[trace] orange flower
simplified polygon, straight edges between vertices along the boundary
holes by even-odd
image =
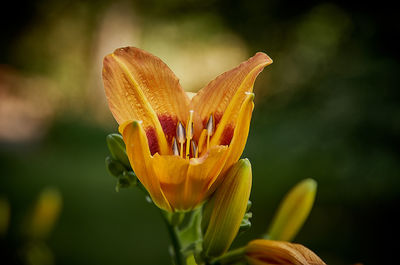
[[[138,48],[127,47],[118,49],[104,58],[103,69],[103,80],[109,107],[114,117],[120,125],[119,130],[123,137],[131,165],[138,178],[148,191],[156,205],[168,211],[181,211],[193,209],[207,198],[221,182],[225,173],[241,156],[247,139],[253,107],[253,85],[257,76],[272,60],[263,53],[259,53],[234,69],[221,75],[211,82],[192,97],[182,89],[176,76],[160,59]]]
[[[266,240],[260,239],[249,242],[245,248],[245,253],[247,262],[252,265],[321,265],[326,265],[317,255],[307,248],[302,245],[281,241]]]

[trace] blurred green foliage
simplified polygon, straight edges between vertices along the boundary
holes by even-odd
[[[383,264],[393,260],[399,218],[395,216],[400,198],[400,163],[399,53],[399,28],[394,11],[390,6],[370,6],[342,1],[332,2],[249,1],[139,0],[128,4],[145,35],[140,42],[131,44],[155,50],[166,42],[182,43],[172,56],[180,58],[179,50],[204,40],[210,48],[223,41],[218,37],[225,32],[235,36],[236,44],[250,55],[262,50],[274,58],[274,64],[266,69],[256,83],[256,107],[244,156],[250,159],[253,167],[252,212],[252,228],[237,241],[236,246],[264,233],[283,195],[300,180],[311,177],[318,181],[318,189],[315,206],[296,240],[318,253],[328,264]],[[20,221],[42,188],[49,185],[57,187],[63,196],[63,211],[48,242],[57,264],[166,264],[169,260],[167,249],[168,237],[157,210],[146,204],[141,193],[133,189],[125,189],[115,193],[115,180],[105,171],[104,158],[108,155],[105,136],[117,129],[104,103],[93,91],[84,89],[91,84],[88,77],[99,69],[92,68],[96,50],[96,31],[103,15],[113,6],[109,1],[38,1],[8,3],[9,16],[1,17],[0,63],[14,68],[25,75],[41,75],[56,83],[62,107],[42,130],[48,130],[39,140],[12,142],[0,139],[0,196],[7,199],[11,209],[9,232],[0,238],[0,254],[8,259],[18,260],[17,244],[21,239],[16,236],[22,225]],[[99,102],[103,112],[97,114],[94,102]],[[105,117],[108,123],[98,122],[96,116]],[[101,90],[101,81],[93,85]],[[159,30],[166,24],[167,31]]]

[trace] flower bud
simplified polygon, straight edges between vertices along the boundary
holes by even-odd
[[[109,134],[106,138],[107,145],[113,159],[120,161],[123,165],[129,168],[130,168],[130,164],[126,151],[126,147],[122,137],[120,134],[112,133],[114,134]]]
[[[313,179],[305,179],[298,184],[293,188],[289,192],[282,201],[269,229],[266,238],[274,240],[291,241],[295,237],[307,218],[312,208],[316,194],[317,184]]]
[[[114,159],[109,156],[107,156],[105,160],[106,168],[107,170],[112,176],[117,177],[118,177],[123,174],[126,170],[122,163]]]
[[[288,264],[303,265],[325,265],[325,263],[313,252],[307,248],[302,245],[287,242],[270,240],[265,240],[260,239],[249,242],[245,248],[245,257],[248,264],[253,265],[267,265],[274,264],[279,265],[283,264],[288,265]]]
[[[58,190],[51,188],[47,188],[41,192],[37,201],[35,205],[30,219],[28,225],[28,234],[35,238],[43,238],[47,236],[52,229],[54,225],[58,218],[62,205],[62,199],[61,195]]]
[[[10,217],[10,206],[7,199],[5,198],[0,197],[0,236],[6,234],[9,225]]]
[[[210,200],[205,206],[203,214],[204,219],[202,226],[205,233],[203,243],[203,252],[208,257],[216,257],[221,255],[228,250],[230,246],[237,234],[246,211],[250,194],[252,178],[251,167],[250,161],[246,159],[242,159],[235,163],[225,176],[224,180],[215,192]]]

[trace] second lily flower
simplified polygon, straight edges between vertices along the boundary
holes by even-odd
[[[182,211],[191,210],[208,198],[221,182],[228,169],[240,158],[246,143],[254,102],[253,86],[257,75],[273,61],[264,53],[259,53],[235,68],[219,76],[193,96],[182,89],[176,76],[160,59],[138,48],[126,47],[117,50],[104,58],[103,79],[107,98],[111,112],[120,125],[119,129],[125,142],[130,163],[138,178],[148,191],[156,205],[167,211]]]

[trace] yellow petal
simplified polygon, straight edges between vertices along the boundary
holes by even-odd
[[[151,156],[146,135],[139,121],[134,121],[127,124],[126,123],[120,126],[120,130],[123,136],[124,141],[126,144],[127,154],[132,167],[138,178],[145,188],[146,188],[155,204],[159,207],[170,212],[172,210],[161,189],[160,183],[154,170],[155,166],[153,160],[154,158]]]
[[[227,175],[222,183],[213,195],[210,201],[205,205],[203,217],[210,220],[202,220],[207,223],[203,243],[203,250],[206,256],[211,257],[216,257],[221,255],[228,250],[236,235],[240,227],[241,222],[246,211],[248,201],[250,194],[252,179],[251,167],[250,162],[246,159],[242,159],[235,164],[228,172]]]
[[[155,165],[154,170],[155,173],[160,182],[161,188],[174,211],[184,211],[193,209],[197,206],[206,198],[208,189],[209,182],[214,180],[218,176],[224,165],[226,157],[227,147],[221,146],[218,146],[211,148],[207,154],[200,158],[185,159],[178,156],[161,156],[156,154],[153,158],[153,161]]]
[[[108,55],[104,58],[103,67],[103,80],[106,94],[110,109],[118,123],[121,124],[127,121],[138,120],[144,121],[142,125],[148,137],[152,154],[159,152],[165,155],[169,153],[167,142],[172,142],[172,138],[175,134],[176,123],[180,120],[186,121],[188,110],[189,99],[181,87],[178,79],[168,67],[158,58],[140,49],[131,47],[128,47],[115,50],[113,54]],[[156,140],[156,144],[152,143]],[[165,139],[164,132],[167,139]]]
[[[246,93],[244,101],[240,109],[233,135],[229,148],[229,156],[226,163],[225,168],[227,169],[239,159],[245,147],[247,141],[251,119],[254,106],[253,100],[254,100],[254,93]]]
[[[234,128],[235,120],[238,114],[241,105],[245,97],[245,92],[252,92],[254,82],[257,76],[262,70],[266,66],[272,63],[272,60],[265,54],[259,52],[254,56],[241,64],[237,67],[219,76],[196,94],[190,103],[190,108],[196,110],[196,117],[195,124],[198,123],[204,127],[198,126],[197,125],[195,135],[199,136],[202,128],[204,128],[211,114],[214,114],[216,129],[217,130],[213,138],[214,143],[220,144],[222,135],[225,127],[230,126]],[[219,127],[219,123],[224,124]]]
[[[229,146],[227,157],[224,167],[219,177],[214,182],[210,182],[211,187],[208,189],[211,194],[220,184],[223,180],[226,173],[230,168],[240,157],[244,149],[247,139],[251,118],[252,112],[254,108],[254,102],[253,104],[254,94],[252,93],[247,93],[245,100],[241,107],[238,119],[237,120],[237,124],[234,130],[232,140]]]
[[[188,170],[186,192],[189,204],[197,205],[204,201],[211,193],[209,191],[210,183],[214,183],[215,179],[219,178],[224,165],[227,158],[228,148],[225,146],[215,146],[209,149],[208,154],[199,158],[195,158],[190,160],[190,165]]]
[[[268,238],[274,240],[291,241],[295,237],[307,218],[312,208],[315,199],[317,184],[313,179],[306,179],[301,182],[291,189],[280,204],[279,209],[274,218],[267,235]]]
[[[254,240],[248,243],[246,247],[246,258],[247,262],[251,265],[279,265],[283,264],[288,265],[324,265],[325,263],[313,252],[307,248],[302,245],[280,241],[266,240]]]

